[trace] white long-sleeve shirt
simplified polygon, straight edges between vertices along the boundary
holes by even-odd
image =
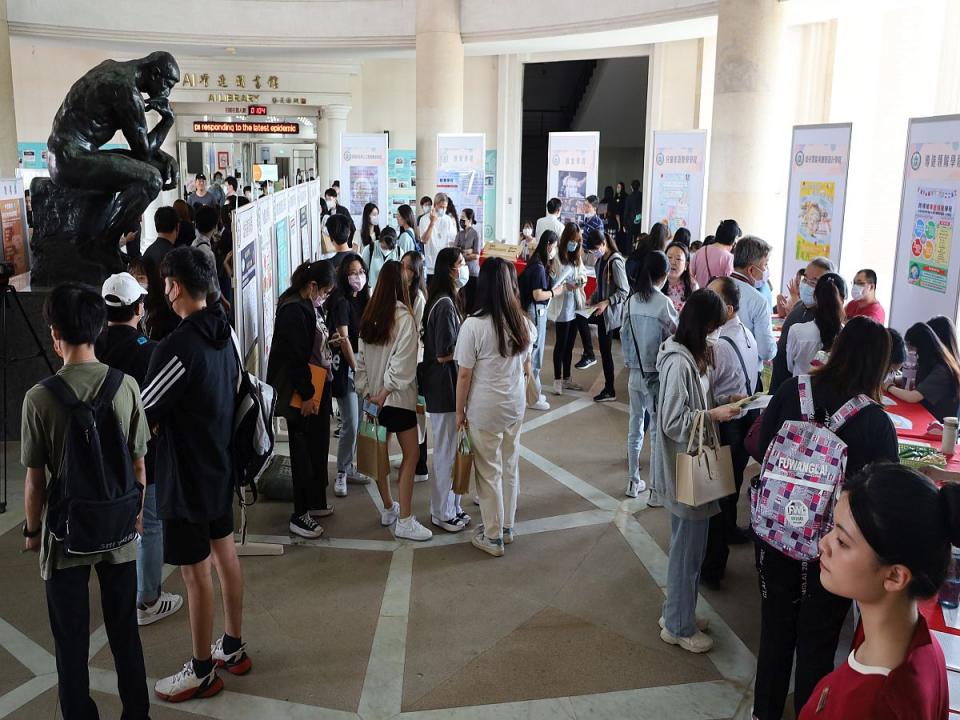
[[[795,324],[791,329],[787,339],[786,354],[786,361],[789,372],[794,376],[806,374],[810,371],[813,361],[822,347],[822,341],[819,328],[814,320],[808,322]]]
[[[457,233],[457,226],[452,217],[445,213],[436,219],[430,237],[426,238],[427,231],[430,226],[430,214],[422,216],[419,223],[419,234],[424,246],[424,260],[425,270],[428,275],[432,275],[437,255],[444,248],[454,245]]]
[[[739,317],[736,316],[722,326],[720,333],[721,337],[714,347],[715,365],[712,375],[712,385],[714,397],[719,401],[735,394],[744,395],[752,394],[758,381],[760,365],[756,351],[756,341],[752,333],[741,321]],[[742,365],[734,348],[726,338],[733,342],[743,359]]]

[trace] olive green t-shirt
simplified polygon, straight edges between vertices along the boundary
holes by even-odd
[[[28,468],[44,468],[48,488],[62,461],[65,437],[69,420],[69,412],[49,390],[38,383],[26,393],[23,403],[21,437],[21,463]],[[136,543],[132,542],[113,551],[91,555],[71,556],[66,554],[61,543],[55,540],[46,527],[46,506],[44,506],[40,561],[41,577],[47,581],[54,570],[85,565],[94,565],[103,561],[115,564],[136,561]],[[138,385],[132,377],[126,375],[113,401],[113,408],[128,442],[132,457],[136,459],[146,456],[149,429],[143,409]],[[57,373],[70,387],[80,401],[88,402],[95,398],[107,374],[108,366],[99,362],[66,365]]]

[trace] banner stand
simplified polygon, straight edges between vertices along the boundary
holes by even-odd
[[[654,151],[650,182],[650,194],[649,217],[645,224],[648,232],[652,225],[659,222],[666,226],[671,238],[682,226],[689,230],[693,241],[702,240],[707,150],[707,130],[694,130],[690,131],[653,131]]]
[[[544,203],[555,197],[561,200],[561,219],[565,222],[571,221],[581,224],[584,214],[585,198],[597,194],[600,132],[595,131],[590,132],[550,132],[548,142],[547,192]]]

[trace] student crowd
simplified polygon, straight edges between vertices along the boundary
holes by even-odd
[[[480,520],[470,539],[475,548],[499,558],[516,538],[521,428],[526,407],[549,410],[543,373],[549,323],[554,323],[552,394],[583,390],[573,373],[596,364],[591,325],[596,326],[603,382],[595,402],[616,401],[614,343],[620,341],[629,394],[625,494],[671,513],[667,593],[659,623],[662,641],[699,654],[714,646],[705,620],[695,614],[699,583],[720,586],[732,544],[754,543],[761,600],[761,634],[753,713],[760,720],[781,718],[794,673],[794,705],[798,718],[946,718],[948,698],[944,657],[918,610],[918,601],[936,594],[947,573],[952,542],[960,544],[960,494],[900,465],[896,432],[880,401],[884,391],[904,402],[921,403],[940,421],[960,410],[960,357],[954,324],[942,316],[899,332],[884,327],[875,271],[863,269],[847,284],[827,258],[814,258],[776,299],[767,276],[771,246],[727,219],[700,245],[684,227],[672,233],[660,222],[641,234],[639,182],[585,200],[581,222],[562,222],[560,199],[549,200],[544,218],[522,225],[523,272],[496,256],[481,261],[482,242],[469,207],[458,212],[445,194],[422,198],[419,218],[408,204],[397,209],[396,229],[382,226],[377,205],[365,206],[359,230],[331,187],[324,195],[325,256],[298,266],[279,298],[265,373],[289,438],[293,501],[288,531],[304,538],[322,537],[321,520],[331,514],[327,457],[335,437],[334,497],[371,480],[356,470],[361,421],[397,438],[402,455],[396,486],[379,473],[377,521],[407,541],[430,541],[434,532],[416,518],[411,505],[415,482],[429,482],[431,527],[460,533],[474,522],[453,490],[454,463],[462,439],[470,442]],[[63,717],[96,717],[87,676],[90,568],[97,570],[125,718],[147,717],[149,705],[138,627],[177,613],[184,600],[161,589],[162,563],[180,566],[187,592],[192,639],[191,658],[180,671],[156,683],[156,696],[173,702],[213,696],[225,686],[217,669],[243,676],[253,665],[242,637],[243,579],[234,544],[233,419],[244,370],[228,319],[231,296],[230,213],[245,200],[227,180],[233,202],[208,202],[204,178],[184,210],[163,206],[155,214],[158,239],[128,273],[111,276],[99,290],[68,283],[51,291],[45,310],[56,352],[65,362],[56,377],[85,408],[111,402],[126,449],[121,459],[141,488],[136,540],[98,553],[74,555],[49,526],[50,499],[76,471],[64,465],[75,411],[46,380],[24,398],[22,457],[26,475],[25,548],[39,552],[56,649]],[[776,451],[786,429],[814,421],[831,428],[845,445],[845,479],[808,559],[798,559],[772,536],[738,525],[737,504],[747,467]],[[730,448],[736,493],[698,506],[678,500],[677,462],[701,426]],[[860,609],[858,631],[847,661],[834,669],[833,659],[852,599]],[[223,595],[224,631],[215,641],[211,567],[217,570]],[[766,409],[748,411],[740,401],[765,388],[772,396]],[[431,425],[432,475],[427,467],[426,422]],[[640,453],[649,444],[648,472],[641,473]],[[777,340],[773,315],[785,318]],[[766,470],[751,483],[761,493]],[[584,353],[572,364],[578,336]]]

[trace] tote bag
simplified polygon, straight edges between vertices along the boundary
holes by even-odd
[[[390,469],[386,429],[381,427],[376,420],[365,417],[360,421],[357,443],[357,468],[360,473],[378,481],[389,479]]]
[[[452,490],[454,494],[461,495],[469,494],[474,464],[474,456],[469,438],[462,428],[458,433],[458,438],[453,470],[453,483]]]
[[[731,452],[729,446],[721,446],[711,419],[705,411],[699,411],[695,416],[686,452],[678,454],[676,460],[676,496],[679,503],[695,507],[701,506],[734,493],[735,489]]]

